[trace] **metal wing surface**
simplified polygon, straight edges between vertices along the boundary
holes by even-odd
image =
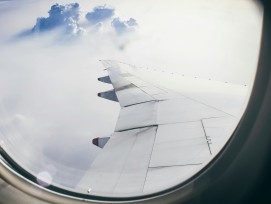
[[[122,196],[140,195],[161,190],[179,183],[186,180],[200,170],[220,150],[231,135],[238,122],[238,115],[232,114],[232,106],[236,106],[240,109],[241,105],[244,101],[243,93],[241,103],[228,103],[225,106],[225,102],[215,105],[212,94],[207,94],[204,99],[204,82],[200,82],[192,78],[190,79],[184,78],[180,81],[181,87],[187,91],[174,91],[159,85],[160,79],[156,79],[158,83],[152,82],[136,68],[130,65],[113,61],[102,61],[109,75],[110,81],[113,86],[121,108],[115,130],[92,165],[90,169],[82,179],[77,188],[84,192],[91,187],[91,193],[98,195],[113,196]],[[228,87],[225,94],[221,93],[225,100],[229,100],[233,96],[227,93],[232,93],[236,87],[229,84],[222,85]],[[208,81],[208,88],[212,83],[213,87],[217,87],[220,82],[212,82]],[[190,93],[188,89],[195,90],[200,90],[199,94]],[[189,87],[193,84],[193,88]]]

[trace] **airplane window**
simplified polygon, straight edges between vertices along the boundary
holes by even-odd
[[[240,1],[232,0],[194,0],[190,1],[176,0],[152,0],[122,1],[112,0],[82,1],[57,1],[8,0],[0,2],[0,126],[0,139],[1,159],[7,162],[18,172],[45,188],[54,188],[91,196],[112,197],[126,197],[147,195],[165,190],[185,182],[198,173],[215,158],[229,140],[245,110],[253,83],[259,54],[263,14],[263,8],[253,0]]]

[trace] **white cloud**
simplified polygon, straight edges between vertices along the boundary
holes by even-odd
[[[84,15],[80,8],[79,3],[71,3],[66,5],[56,4],[52,5],[49,11],[49,17],[38,17],[35,25],[32,30],[32,33],[38,34],[43,33],[47,31],[51,31],[58,28],[63,28],[61,29],[65,31],[61,34],[83,35],[90,31],[97,31],[101,34],[105,31],[109,32],[113,32],[115,30],[117,34],[131,33],[136,30],[137,24],[136,20],[133,17],[126,21],[122,21],[119,17],[115,16],[115,8],[106,5],[102,6],[96,6],[92,11],[88,12]],[[29,32],[25,32],[18,36],[24,36],[29,34]],[[84,16],[86,19],[80,19],[80,16]],[[84,20],[88,22],[89,23],[84,23]]]
[[[111,18],[115,15],[115,9],[113,7],[109,7],[105,5],[103,6],[98,6],[93,9],[93,11],[87,13],[86,16],[85,16],[88,21],[93,24],[99,23],[110,19]]]
[[[66,33],[71,34],[82,34],[83,28],[79,26],[79,23],[78,23],[80,15],[80,8],[78,3],[73,3],[65,5],[56,4],[52,5],[51,8],[48,13],[49,13],[49,17],[42,17],[38,18],[35,26],[33,27],[32,32],[37,33],[49,31],[56,28],[61,27],[65,28]]]
[[[112,26],[118,34],[122,34],[124,33],[131,32],[135,31],[138,24],[137,23],[135,19],[131,18],[127,21],[123,21],[119,18],[114,18],[112,22],[111,23]]]

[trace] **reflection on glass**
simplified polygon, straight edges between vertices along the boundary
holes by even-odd
[[[117,197],[137,196],[161,191],[181,183],[197,173],[216,156],[229,139],[245,109],[257,64],[260,40],[263,9],[253,1],[236,1],[232,0],[214,1],[195,0],[191,1],[170,0],[138,1],[78,1],[74,3],[60,1],[58,5],[51,1],[26,1],[0,1],[0,44],[0,130],[1,148],[20,166],[35,177],[39,185],[46,187],[51,185],[84,194]]]

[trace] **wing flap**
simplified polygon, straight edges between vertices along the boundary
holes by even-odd
[[[155,95],[159,94],[168,93],[163,90],[153,86],[147,86],[145,87],[141,87],[142,90],[148,94],[152,96]]]
[[[149,86],[149,83],[146,82],[142,80],[135,76],[126,77],[128,78],[126,79],[135,85],[135,86],[140,87],[144,87]]]
[[[137,191],[139,193],[143,191],[144,186],[152,151],[153,146],[155,139],[157,127],[146,128],[142,129],[137,135],[136,141],[128,156],[129,156],[116,186],[114,193],[118,193],[123,195],[123,193],[128,194],[133,194]]]
[[[109,74],[110,79],[115,90],[117,97],[119,100],[121,107],[129,106],[135,104],[154,100],[154,98],[149,95],[136,86],[132,83],[126,79],[126,77],[128,73],[122,71],[118,68],[108,68],[107,70]]]
[[[119,193],[123,196],[123,193],[139,193],[143,191],[144,184],[155,138],[157,127],[150,127],[148,128],[144,128],[114,133],[103,149],[103,150],[93,163],[90,170],[84,176],[78,186],[79,190],[86,192],[90,188],[92,189],[92,193],[97,194],[102,193],[109,196],[113,194],[115,195]]]
[[[200,165],[190,165],[188,166],[177,166],[153,168],[149,168],[143,192],[144,194],[162,191],[165,190],[166,185],[167,186],[172,186],[180,184],[188,178],[192,176],[203,167]]]
[[[156,121],[157,107],[158,103],[154,101],[150,101],[152,102],[143,103],[127,107],[122,108],[120,111],[119,117],[116,126],[115,131],[123,131],[125,130],[139,128],[148,126],[152,126],[156,125]]]
[[[208,159],[211,155],[206,137],[201,122],[197,121],[198,122],[179,123],[175,124],[159,125],[158,127],[156,139],[154,145],[152,156],[150,164],[150,167],[163,167],[181,165],[185,166],[188,165],[197,165],[201,164]]]

